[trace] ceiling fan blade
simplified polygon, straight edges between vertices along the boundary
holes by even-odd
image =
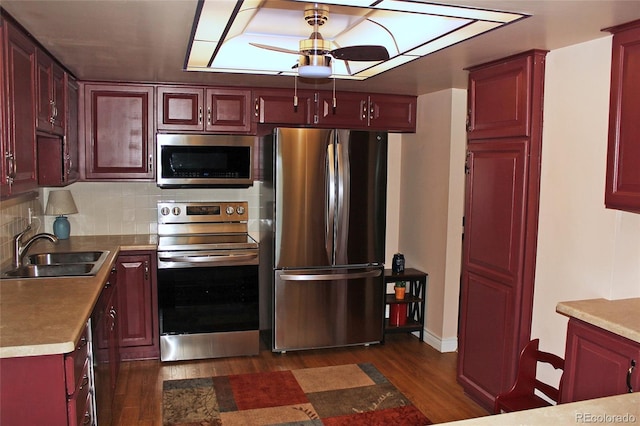
[[[255,43],[248,43],[251,45],[260,48],[268,50],[276,51],[278,52],[291,54],[300,55],[300,52],[298,51],[282,48],[274,46],[267,45]]]
[[[350,46],[336,49],[330,52],[330,53],[334,58],[347,61],[381,61],[389,59],[389,54],[387,50],[384,46],[374,45],[358,45],[356,46]]]

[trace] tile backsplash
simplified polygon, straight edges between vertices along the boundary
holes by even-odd
[[[259,196],[261,182],[256,182],[251,188],[191,189],[162,189],[152,182],[78,182],[66,187],[72,194],[79,213],[67,216],[71,226],[71,236],[84,235],[153,234],[157,233],[157,202],[166,200],[183,201],[249,201],[249,233],[257,239],[259,226]],[[32,196],[0,203],[0,265],[9,262],[12,256],[12,237],[25,228],[28,222],[30,207],[34,215],[33,226],[37,232],[51,232],[55,217],[43,215],[49,192],[58,188],[41,188],[37,196]]]
[[[28,226],[29,212],[30,208],[34,219],[32,223],[32,230],[26,236],[34,235],[39,232],[43,232],[44,227],[41,219],[43,216],[43,208],[37,193],[33,193],[28,195],[19,197],[14,200],[4,201],[0,202],[0,266],[10,262],[13,255],[12,251],[13,247],[12,242],[13,236],[24,230]]]

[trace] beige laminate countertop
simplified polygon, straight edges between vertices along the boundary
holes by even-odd
[[[84,277],[12,279],[1,279],[0,284],[0,358],[61,354],[73,351],[79,339],[119,252],[133,250],[156,250],[158,238],[154,235],[111,235],[107,236],[73,236],[54,245],[45,241],[39,241],[30,249],[29,253],[101,250],[108,250],[110,253],[96,276]]]
[[[567,316],[578,319],[636,342],[640,344],[640,298],[634,298],[614,300],[600,299],[595,299],[561,302],[557,304],[556,311]]]
[[[532,426],[598,424],[636,424],[640,419],[640,393],[627,394],[563,404],[555,406],[494,415],[447,423],[447,425],[464,426],[508,426],[523,425]]]

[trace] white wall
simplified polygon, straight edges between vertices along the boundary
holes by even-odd
[[[457,320],[460,278],[461,244],[464,191],[464,165],[466,138],[465,128],[466,90],[450,89],[418,97],[417,133],[403,135],[402,154],[402,175],[401,182],[399,250],[404,253],[407,265],[429,273],[426,308],[425,341],[440,351],[454,351],[457,347]]]
[[[401,156],[402,134],[388,134],[387,194],[387,212],[385,255],[385,268],[391,268],[393,254],[398,252],[399,226],[399,216],[401,209],[400,201],[401,191],[401,185],[400,181],[401,177]]]
[[[604,198],[609,102],[611,47],[611,36],[550,52],[547,56],[545,86],[541,190],[537,261],[532,330],[532,338],[540,337],[542,349],[564,356],[567,318],[555,312],[556,304],[561,301],[597,298],[616,299],[640,296],[640,215],[605,209]]]

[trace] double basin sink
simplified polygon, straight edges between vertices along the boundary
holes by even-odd
[[[25,256],[23,266],[6,272],[2,276],[6,278],[27,278],[50,277],[91,276],[96,274],[109,254],[109,251],[79,251],[75,252],[57,252],[36,254]]]

